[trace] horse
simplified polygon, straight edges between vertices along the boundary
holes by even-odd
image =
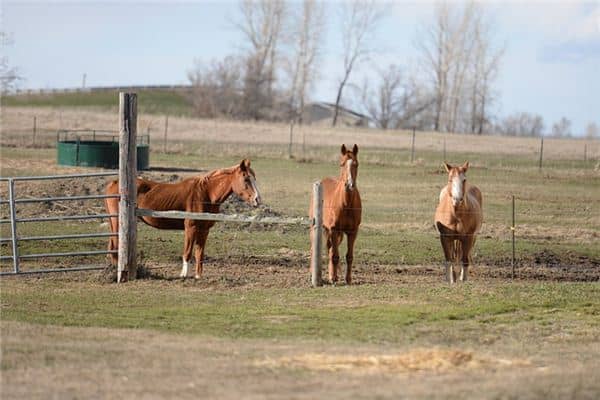
[[[443,163],[448,174],[448,183],[441,191],[439,195],[439,202],[435,214],[435,224],[440,234],[440,238],[445,258],[445,268],[446,278],[449,283],[454,283],[456,279],[456,272],[452,264],[463,260],[460,275],[460,281],[467,281],[468,269],[471,259],[471,253],[476,240],[476,234],[481,228],[483,216],[482,205],[482,193],[477,187],[466,182],[466,173],[469,168],[469,161],[458,167],[454,167],[447,163]]]
[[[340,175],[337,179],[332,177],[324,178],[321,182],[323,193],[323,227],[325,234],[329,263],[328,267],[329,279],[332,284],[337,283],[340,264],[339,248],[345,232],[347,238],[346,271],[345,278],[346,284],[351,284],[352,279],[351,274],[353,259],[354,244],[356,239],[361,219],[362,208],[360,195],[356,185],[358,169],[358,147],[355,143],[352,151],[348,150],[342,143],[340,159]],[[313,207],[311,198],[310,218],[313,217]]]
[[[161,211],[178,210],[176,211],[218,213],[221,205],[233,192],[248,204],[256,207],[261,204],[261,197],[258,188],[255,174],[251,167],[251,160],[245,159],[233,167],[214,170],[202,176],[191,177],[175,183],[161,183],[140,178],[137,179],[137,207]],[[205,246],[209,231],[215,222],[202,220],[159,218],[144,216],[139,219],[148,225],[158,229],[184,230],[183,262],[180,277],[184,278],[188,276],[189,264],[195,244],[195,279],[199,279],[202,273]],[[112,214],[118,214],[119,204],[119,198],[109,198],[105,200],[107,213]],[[106,194],[119,194],[118,180],[114,180],[107,185]],[[110,228],[112,233],[118,233],[118,217],[110,217]],[[109,242],[109,250],[116,250],[118,246],[118,237],[110,237]],[[116,254],[111,253],[111,262],[114,266],[118,260]]]

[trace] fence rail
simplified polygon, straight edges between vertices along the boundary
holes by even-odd
[[[11,223],[11,238],[0,238],[0,243],[12,243],[12,256],[0,256],[0,261],[13,259],[13,272],[0,272],[0,275],[13,275],[27,273],[38,273],[64,271],[77,271],[95,269],[100,269],[101,267],[82,266],[73,268],[59,269],[50,269],[30,271],[20,271],[20,260],[51,257],[92,256],[104,254],[112,254],[116,251],[104,250],[95,250],[71,252],[24,254],[19,254],[19,241],[30,241],[76,239],[118,236],[111,233],[92,233],[38,236],[19,237],[17,230],[17,223],[78,220],[116,217],[118,214],[103,214],[58,216],[23,218],[17,218],[16,208],[17,204],[41,202],[46,202],[116,198],[120,195],[104,195],[62,196],[38,198],[16,199],[15,183],[19,181],[31,181],[87,178],[92,177],[115,176],[114,172],[41,176],[13,177],[0,177],[0,182],[8,182],[9,200],[0,200],[0,204],[9,204],[11,218],[0,220],[0,224]]]
[[[138,208],[136,208],[136,216],[146,216],[158,218],[181,219],[187,219],[213,221],[226,222],[251,223],[303,225],[307,226],[311,224],[309,218],[293,217],[284,218],[280,217],[271,217],[251,216],[236,214],[208,213],[201,213],[177,211],[160,211]]]

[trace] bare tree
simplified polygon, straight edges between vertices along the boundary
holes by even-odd
[[[240,4],[242,19],[237,25],[248,41],[244,79],[244,85],[243,92],[245,109],[248,117],[256,119],[263,117],[273,106],[273,93],[277,64],[277,52],[286,8],[283,0],[242,0]]]
[[[242,95],[241,90],[243,77],[241,60],[233,56],[227,56],[221,61],[213,61],[210,65],[206,65],[200,62],[196,62],[195,68],[187,74],[192,86],[192,101],[195,111],[198,116],[211,118],[220,117],[240,118],[244,116],[244,111],[242,108]]]
[[[23,80],[18,71],[18,68],[10,66],[9,60],[4,50],[6,47],[13,44],[13,39],[6,33],[0,30],[0,48],[2,48],[2,54],[0,57],[0,89],[2,93],[15,89],[17,86],[19,81]]]
[[[483,6],[477,3],[469,2],[463,7],[438,2],[435,7],[435,22],[422,27],[416,46],[420,54],[421,65],[431,86],[435,96],[433,129],[437,131],[445,130],[450,131],[483,130],[483,125],[489,121],[489,105],[493,99],[492,84],[496,77],[500,58],[504,52],[492,49],[491,37],[492,25],[486,17]],[[470,118],[460,117],[470,115]]]
[[[501,60],[505,50],[504,46],[498,48],[494,48],[492,42],[492,33],[493,27],[484,15],[479,15],[474,28],[474,38],[475,44],[471,75],[472,76],[470,101],[471,105],[470,116],[470,129],[471,133],[482,134],[485,125],[490,123],[489,110],[495,99],[495,94],[493,90],[493,83],[497,77]]]
[[[539,136],[543,135],[544,125],[543,119],[540,115],[536,115],[524,112],[520,112],[503,118],[499,125],[495,129],[497,133],[508,136]]]
[[[571,128],[571,121],[564,117],[561,118],[561,119],[552,126],[552,135],[556,137],[567,137],[572,135]]]
[[[599,138],[600,136],[600,129],[596,123],[594,122],[589,122],[586,127],[585,134],[588,139],[592,139]]]
[[[338,117],[340,104],[342,99],[343,91],[348,82],[350,75],[357,64],[364,60],[368,59],[373,49],[370,42],[370,38],[377,26],[377,24],[383,15],[383,11],[374,0],[366,1],[356,0],[342,4],[342,30],[343,52],[343,65],[344,69],[343,76],[338,86],[334,110],[334,114],[332,122],[332,126],[336,125]]]
[[[402,93],[402,74],[400,69],[394,65],[390,65],[387,69],[378,71],[378,81],[375,89],[370,88],[367,79],[363,85],[362,94],[362,102],[370,118],[376,123],[377,127],[384,129],[393,128],[396,124],[396,122],[399,117]]]
[[[293,48],[292,63],[290,74],[291,76],[291,81],[289,105],[292,117],[302,124],[302,114],[307,96],[307,92],[310,88],[317,76],[316,63],[317,59],[324,44],[323,39],[323,35],[325,27],[325,16],[324,3],[314,0],[304,0],[300,5],[299,10],[291,16],[293,19],[298,21],[291,33],[291,44]]]

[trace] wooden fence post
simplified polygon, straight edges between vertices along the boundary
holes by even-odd
[[[541,139],[540,150],[539,163],[539,167],[540,171],[542,169],[543,157],[543,150],[544,140],[543,135]]]
[[[137,154],[136,144],[137,122],[137,94],[120,92],[119,97],[119,117],[120,121],[119,146],[119,190],[120,196],[119,209],[118,263],[117,283],[135,279],[137,270],[136,258],[137,222],[135,213],[137,193],[136,181],[137,173]]]
[[[322,286],[321,260],[322,236],[322,212],[323,208],[322,189],[321,183],[317,181],[313,185],[313,219],[311,222],[311,269],[311,278],[312,286],[315,287]]]
[[[413,126],[412,136],[411,153],[411,163],[415,162],[414,161],[415,142],[415,129]]]
[[[170,116],[166,115],[164,131],[163,151],[165,154],[167,151],[167,141],[168,125],[168,121],[169,117]]]
[[[446,152],[446,138],[444,138],[443,141],[443,161],[445,162],[447,161]]]
[[[32,147],[35,147],[36,136],[37,126],[37,118],[35,115],[33,118],[33,122],[32,139]]]
[[[289,138],[288,151],[288,158],[291,159],[292,159],[292,155],[293,135],[293,131],[295,123],[295,121],[293,118],[292,121],[290,123]]]
[[[515,277],[515,198],[513,194],[512,199],[512,224],[511,228],[512,238],[512,249],[511,268],[511,276],[513,280]]]

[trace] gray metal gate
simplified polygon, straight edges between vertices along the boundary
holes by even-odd
[[[119,175],[115,172],[44,176],[8,177],[0,177],[0,182],[8,182],[8,200],[0,200],[0,204],[9,204],[10,219],[0,219],[0,224],[11,224],[11,238],[0,238],[0,243],[12,242],[12,256],[0,256],[0,260],[13,260],[13,272],[0,272],[0,275],[9,275],[22,274],[88,270],[104,268],[96,266],[84,266],[68,268],[32,270],[27,272],[20,270],[19,260],[24,259],[30,259],[50,257],[82,256],[117,253],[117,251],[101,250],[55,253],[19,254],[19,242],[24,241],[72,239],[119,236],[117,233],[94,233],[22,237],[18,236],[17,224],[22,223],[94,219],[99,219],[111,217],[118,217],[118,214],[75,215],[67,216],[56,216],[33,218],[16,218],[16,204],[42,202],[84,200],[114,198],[119,198],[119,195],[88,195],[17,199],[15,191],[15,181],[51,180],[96,177]]]

